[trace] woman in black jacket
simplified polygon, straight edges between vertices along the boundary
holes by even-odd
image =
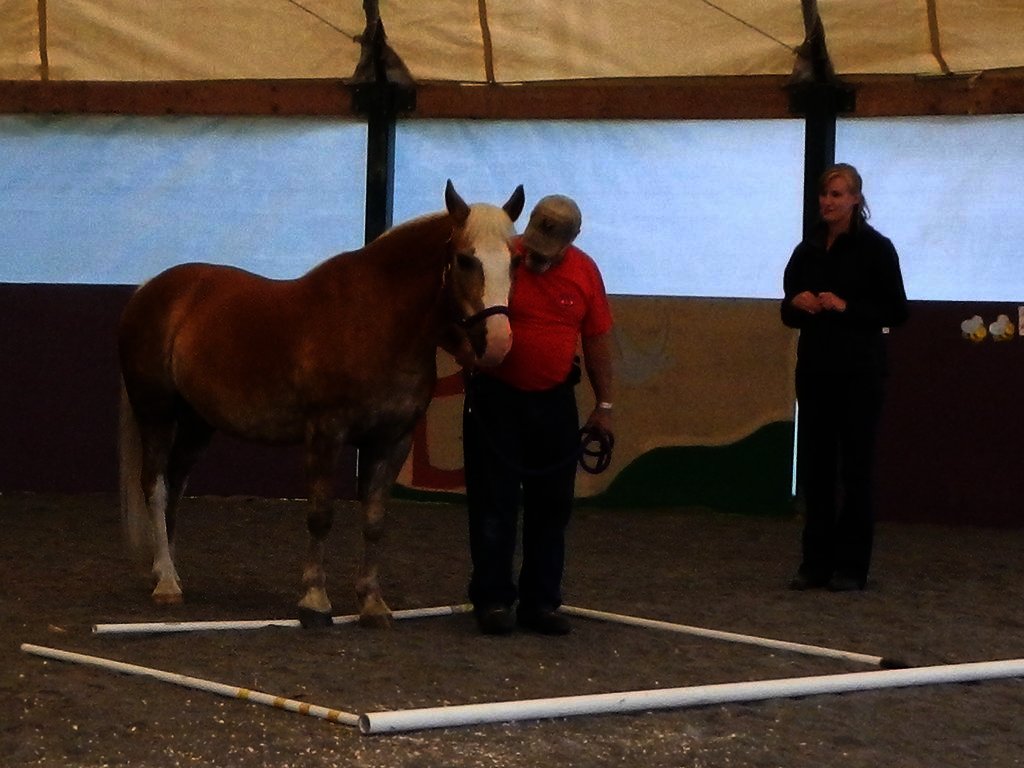
[[[802,539],[802,561],[791,589],[825,587],[838,592],[865,588],[870,563],[874,527],[871,474],[886,371],[884,329],[902,324],[907,318],[907,300],[897,254],[892,242],[867,224],[869,213],[862,192],[862,179],[853,165],[837,164],[824,171],[819,186],[820,225],[796,247],[785,270],[781,318],[786,325],[800,330],[796,371],[796,392],[799,409],[797,478],[805,499],[806,516]]]

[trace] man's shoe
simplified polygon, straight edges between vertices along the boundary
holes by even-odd
[[[789,589],[797,591],[804,591],[812,589],[824,588],[829,583],[829,579],[825,577],[815,576],[800,572],[789,582]]]
[[[830,592],[841,592],[858,591],[863,590],[865,586],[864,581],[851,576],[836,574],[829,581],[827,587]]]
[[[528,611],[518,610],[516,619],[519,626],[523,628],[540,634],[556,636],[565,635],[571,633],[571,625],[566,616],[551,610]]]
[[[481,633],[489,635],[505,635],[511,633],[515,627],[515,617],[511,609],[503,605],[497,604],[488,606],[476,612],[476,620]]]

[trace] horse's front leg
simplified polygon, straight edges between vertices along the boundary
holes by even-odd
[[[333,475],[338,442],[335,437],[315,432],[307,440],[307,473],[311,506],[307,515],[307,526],[309,533],[309,546],[303,570],[302,581],[305,593],[298,605],[300,622],[304,627],[327,626],[332,624],[332,606],[326,591],[326,578],[324,568],[324,542],[331,529],[333,520]]]
[[[362,626],[389,627],[391,623],[391,612],[381,594],[379,579],[380,554],[384,530],[385,504],[393,484],[409,452],[412,437],[408,435],[396,444],[387,448],[363,449],[360,453],[359,494],[363,518],[363,552],[356,583],[356,592],[359,605],[359,622]]]

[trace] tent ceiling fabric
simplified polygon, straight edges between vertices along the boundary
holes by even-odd
[[[193,0],[165,0],[141,3],[135,0],[52,0],[45,5],[45,46],[48,62],[48,80],[122,81],[308,78],[335,78],[351,74],[359,57],[359,46],[351,38],[362,31],[365,20],[360,2],[330,2],[326,0],[302,0],[303,8],[286,0],[219,0],[210,3]],[[18,38],[17,61],[10,61],[11,49],[5,45],[0,55],[0,79],[40,78],[37,0],[0,0],[0,39],[7,39],[7,23],[14,22],[20,30],[30,18],[33,32],[27,41],[23,32]],[[34,72],[24,66],[33,51],[25,51],[26,43],[35,52]],[[322,9],[331,9],[326,22],[315,15]],[[5,7],[14,6],[14,15]],[[21,15],[16,23],[10,17]]]
[[[418,81],[450,83],[564,81],[583,79],[766,75],[787,75],[793,67],[793,50],[804,37],[799,0],[380,0],[380,13],[390,42]],[[142,3],[129,0],[0,0],[0,80],[113,81],[345,78],[353,73],[361,50],[356,38],[366,26],[362,0],[169,0]],[[819,0],[819,7],[837,74],[938,75],[1024,67],[1024,1],[1011,0]]]
[[[702,2],[673,0],[601,2],[590,0],[563,0],[557,3],[538,0],[488,3],[488,19],[494,41],[495,79],[506,82],[574,79],[769,74],[789,74],[793,65],[793,50],[804,37],[799,1],[733,2],[735,17]]]

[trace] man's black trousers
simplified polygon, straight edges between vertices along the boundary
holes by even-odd
[[[539,393],[519,390],[481,373],[467,377],[463,419],[464,453],[472,566],[469,596],[477,611],[493,605],[511,606],[518,600],[521,611],[544,611],[556,609],[562,603],[561,586],[565,555],[565,533],[572,507],[579,447],[579,419],[573,386],[569,382]],[[517,583],[514,577],[520,504],[522,508],[522,560]]]

